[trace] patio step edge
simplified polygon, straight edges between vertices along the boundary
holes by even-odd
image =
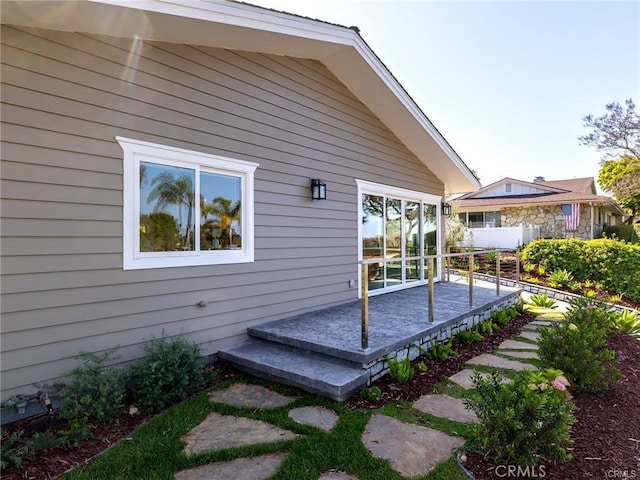
[[[342,361],[334,361],[328,357],[303,351],[299,351],[257,341],[250,341],[245,343],[218,351],[219,358],[229,363],[240,370],[258,377],[294,386],[306,391],[330,398],[337,401],[344,401],[358,390],[365,386],[369,380],[369,372],[357,364],[349,365]]]

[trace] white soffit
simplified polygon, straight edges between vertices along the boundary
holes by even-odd
[[[123,1],[106,0],[86,1],[28,1],[0,0],[2,23],[56,30],[84,32],[130,38],[137,36],[143,39],[214,47],[314,59],[320,61],[362,101],[444,184],[447,193],[470,191],[479,188],[479,184],[468,168],[356,32],[348,28],[239,3],[224,1],[175,1],[153,0]]]

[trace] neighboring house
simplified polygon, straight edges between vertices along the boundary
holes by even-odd
[[[600,237],[604,226],[620,223],[626,212],[610,197],[597,195],[594,178],[584,178],[548,181],[538,177],[534,182],[505,178],[478,190],[456,198],[450,203],[456,207],[461,220],[472,229],[489,228],[531,226],[539,229],[539,236],[545,238],[555,238],[570,237],[589,239]]]
[[[441,204],[443,195],[480,187],[471,172],[354,29],[233,2],[4,1],[0,2],[2,24],[2,329],[1,336],[2,398],[35,390],[34,384],[49,382],[78,364],[71,356],[81,351],[103,352],[118,347],[123,363],[143,356],[142,344],[154,337],[184,335],[199,343],[207,356],[245,340],[248,326],[352,301],[358,297],[359,259],[395,256],[393,271],[382,268],[372,280],[381,292],[425,283],[424,268],[405,256],[439,252],[443,243]],[[326,189],[326,200],[311,199],[311,178]]]

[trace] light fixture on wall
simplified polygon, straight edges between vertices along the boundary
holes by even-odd
[[[326,184],[319,179],[311,179],[311,183],[312,199],[317,200],[322,200],[326,199]]]
[[[452,212],[452,206],[448,203],[443,203],[442,206],[442,214],[446,216],[450,216]]]

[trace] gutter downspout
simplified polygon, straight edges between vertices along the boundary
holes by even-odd
[[[593,240],[594,238],[594,207],[592,202],[589,202],[590,208],[590,215],[591,219],[590,226],[590,239]]]

